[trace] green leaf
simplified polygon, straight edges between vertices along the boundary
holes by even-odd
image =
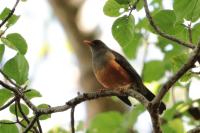
[[[9,14],[11,10],[10,9],[6,7],[7,8],[3,8],[5,9],[1,12],[0,16],[0,20],[4,20]]]
[[[41,120],[45,120],[51,118],[51,114],[46,114],[48,115],[42,115],[38,118]],[[37,106],[38,108],[43,109],[49,108],[49,105],[47,104],[41,104]]]
[[[174,119],[170,121],[166,124],[162,126],[162,128],[163,132],[168,133],[185,133],[183,122],[182,120],[177,118],[178,119]]]
[[[22,110],[26,116],[29,114],[29,108],[24,104],[20,104],[22,109]],[[15,105],[16,104],[12,104],[9,109],[10,112],[15,115],[16,114]],[[22,114],[20,112],[18,106],[17,108],[17,112],[18,116],[22,118]]]
[[[0,89],[0,107],[5,104],[6,101],[10,99],[13,95],[14,94],[10,93],[12,92],[6,89]]]
[[[23,57],[25,56],[18,53],[17,55],[5,63],[4,67],[3,68],[4,73],[11,78],[15,80],[18,84],[22,85],[23,84],[28,80],[28,76],[29,66],[27,61],[25,57]]]
[[[188,53],[182,52],[172,58],[171,60],[171,64],[173,64],[173,66],[172,70],[175,72],[179,70],[185,63],[188,59],[189,56]]]
[[[181,77],[180,81],[182,82],[186,82],[190,81],[193,75],[192,73],[188,71],[189,72],[187,72]]]
[[[143,7],[144,5],[144,1],[142,0],[140,0],[136,6],[137,11],[140,11]]]
[[[200,15],[200,1],[198,0],[174,0],[173,6],[177,19],[177,21],[181,20],[185,19],[184,18],[193,22],[199,19]]]
[[[158,12],[154,15],[153,14],[153,18],[155,22],[155,23],[161,30],[162,31],[164,32],[172,35],[176,33],[175,32],[174,26],[176,19],[176,17],[173,10],[161,10]]]
[[[192,29],[192,40],[194,44],[197,44],[199,42],[200,38],[200,23],[197,23],[197,25],[196,23]]]
[[[0,120],[0,133],[19,133],[19,131],[16,125],[14,124],[2,124],[1,122],[11,123],[13,121],[5,120]]]
[[[116,41],[120,44],[122,48],[126,47],[130,45],[133,45],[131,44],[134,39],[134,17],[132,15],[128,16],[124,15],[126,16],[121,17],[114,21],[116,22],[113,23],[112,30],[112,34]]]
[[[14,14],[8,19],[6,26],[9,27],[15,24],[19,18],[20,17]],[[4,20],[9,14],[11,11],[9,8],[3,8],[5,9],[1,12],[0,16],[0,20]]]
[[[0,62],[1,62],[4,54],[5,48],[6,47],[2,44],[0,44]]]
[[[98,115],[92,120],[88,129],[87,133],[95,133],[93,132],[98,133],[127,133],[127,131],[122,128],[121,123],[123,123],[123,118],[121,114],[117,112],[105,112],[107,113],[102,113]]]
[[[5,37],[7,38],[2,38],[2,40],[6,45],[15,50],[19,51],[19,53],[24,54],[22,55],[26,54],[27,50],[27,45],[26,41],[20,34],[16,33],[11,33],[13,34],[9,34]]]
[[[118,3],[114,0],[107,0],[103,8],[103,11],[105,15],[112,17],[116,17],[122,14],[124,12],[120,12],[120,9],[123,9],[123,6]]]
[[[149,82],[156,81],[160,79],[164,76],[165,72],[164,63],[161,61],[157,60],[153,60],[153,61],[146,62],[144,65],[144,72],[143,70],[144,77],[144,81]]]
[[[20,16],[15,15],[13,14],[12,16],[8,21],[6,25],[6,27],[9,27],[15,24],[18,20]]]
[[[33,98],[39,97],[43,97],[42,96],[39,91],[38,91],[34,89],[29,89],[29,91],[25,93],[25,95],[29,100]]]
[[[115,0],[117,3],[122,4],[129,4],[130,2],[130,0]]]
[[[134,59],[136,57],[137,51],[139,47],[141,42],[142,36],[142,35],[137,33],[133,36],[135,37],[132,39],[131,43],[127,43],[129,44],[123,47],[123,51],[128,58],[130,59]]]
[[[175,103],[172,107],[167,109],[164,114],[163,118],[168,121],[172,120],[176,114],[177,112],[178,114],[178,109],[177,111],[178,106],[182,104],[184,102],[177,102],[179,103]]]

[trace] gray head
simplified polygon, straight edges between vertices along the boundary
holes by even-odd
[[[97,54],[97,53],[109,50],[109,48],[100,40],[95,40],[91,41],[85,40],[84,43],[85,44],[89,46],[93,54]]]

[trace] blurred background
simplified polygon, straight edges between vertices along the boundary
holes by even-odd
[[[28,60],[30,69],[29,75],[31,88],[39,90],[43,97],[34,99],[33,100],[34,104],[47,103],[53,106],[65,104],[65,102],[78,95],[78,92],[85,92],[94,91],[101,88],[101,87],[96,81],[91,68],[91,56],[88,47],[83,45],[82,41],[84,40],[101,39],[111,48],[123,54],[122,50],[113,37],[111,31],[112,24],[115,19],[116,18],[108,17],[103,13],[103,7],[106,1],[107,0],[28,0],[25,2],[20,2],[20,3],[16,10],[16,14],[21,16],[17,24],[8,30],[7,33],[18,32],[26,39],[29,48],[26,56]],[[103,99],[87,102],[78,105],[75,111],[75,119],[77,124],[80,121],[86,121],[84,125],[86,128],[90,120],[97,114],[105,111],[116,110],[123,112],[131,109],[124,105],[119,101],[114,98],[105,98]],[[145,46],[141,46],[138,53],[139,53],[135,59],[130,61],[133,67],[141,74],[143,65],[144,55],[146,61],[154,59],[163,60],[163,53],[151,43],[146,57]],[[70,129],[70,111],[52,114],[52,118],[41,122],[43,128],[45,132],[56,126],[60,126],[66,129]],[[151,122],[147,112],[142,114],[138,120],[140,124],[136,125],[140,132],[151,132]],[[200,84],[197,80],[193,80],[191,87],[190,96],[194,99],[199,98],[199,94],[197,90],[191,91],[200,85]],[[0,10],[7,6],[12,7],[15,1],[14,0],[0,1]],[[132,11],[137,23],[139,19],[145,16],[143,9],[139,12]],[[5,111],[0,113],[0,117],[5,119],[9,117],[14,119],[15,118]],[[12,57],[15,53],[11,50],[6,50],[7,55],[4,60],[4,62]],[[172,1],[164,1],[164,5],[166,9],[172,8]],[[181,99],[184,95],[182,91],[178,90],[177,99]],[[151,89],[158,84],[155,83],[147,84]],[[150,39],[153,43],[156,39],[155,35],[151,35]],[[148,128],[142,128],[143,124]],[[138,103],[133,99],[131,100],[135,103]]]

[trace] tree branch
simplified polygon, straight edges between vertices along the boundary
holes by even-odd
[[[14,102],[15,102],[16,98],[15,96],[14,98],[9,101],[9,102],[4,105],[5,106],[0,107],[0,111],[3,110],[9,106]]]
[[[23,132],[23,133],[27,133],[30,129],[31,131],[31,129],[34,125],[38,118],[38,117],[39,116],[35,115],[31,122],[30,122],[26,128]]]
[[[148,7],[147,0],[144,0],[144,6],[146,14],[147,17],[150,24],[159,35],[167,39],[175,42],[186,47],[193,49],[195,48],[194,44],[193,44],[189,42],[190,43],[186,42],[185,42],[175,37],[165,33],[166,32],[161,31],[159,27],[158,28],[153,20],[152,15],[151,17],[149,9]]]
[[[75,133],[74,120],[74,115],[75,107],[74,105],[71,109],[71,129],[72,133]]]
[[[192,54],[187,62],[181,67],[179,71],[170,78],[162,87],[160,91],[157,96],[153,99],[152,104],[155,104],[153,105],[159,104],[161,100],[162,100],[164,96],[168,91],[174,84],[175,83],[190,69],[194,66],[194,64],[198,59],[200,55],[200,40],[198,44],[198,45],[194,51],[193,50]]]

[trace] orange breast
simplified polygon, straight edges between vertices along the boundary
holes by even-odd
[[[96,73],[96,77],[99,82],[106,88],[117,89],[125,89],[129,87],[132,82],[132,81],[129,75],[126,70],[125,70],[114,60],[111,61],[104,66],[106,67],[102,67],[104,68],[95,72]]]

